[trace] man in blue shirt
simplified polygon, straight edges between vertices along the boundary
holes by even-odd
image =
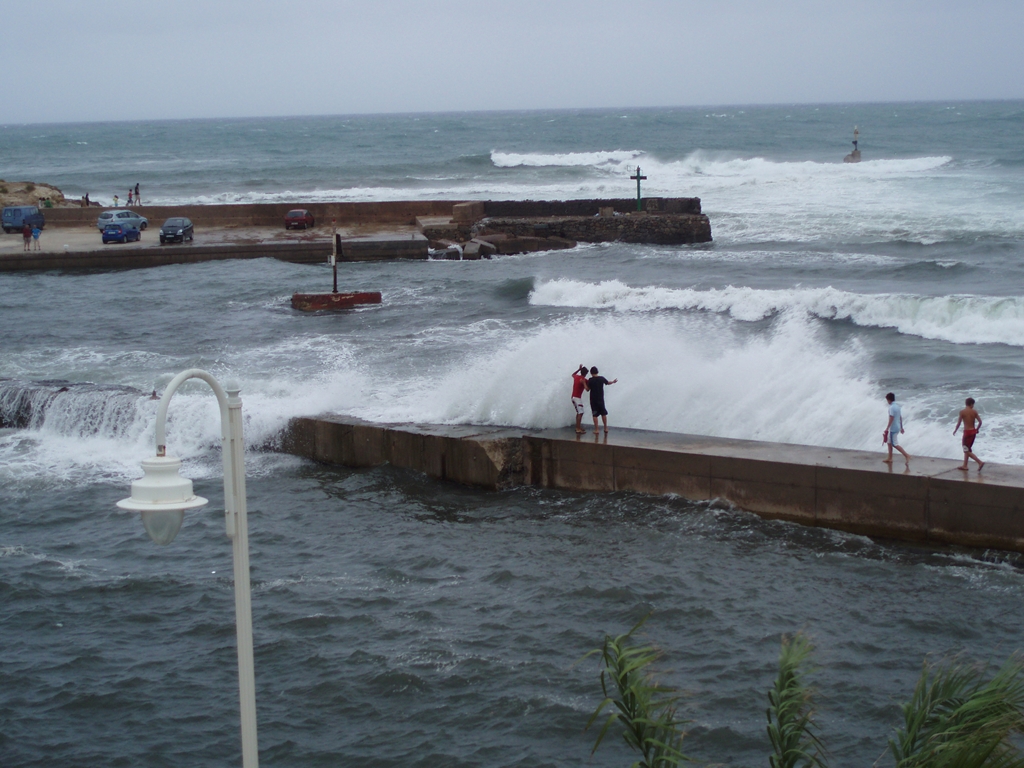
[[[901,408],[895,401],[895,395],[890,392],[885,397],[888,404],[888,421],[887,426],[883,433],[883,442],[888,445],[888,458],[883,460],[886,463],[891,464],[893,460],[893,448],[899,451],[904,457],[908,464],[911,457],[899,444],[899,434],[904,433]]]

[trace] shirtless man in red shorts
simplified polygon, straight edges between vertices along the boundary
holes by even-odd
[[[975,400],[969,397],[965,401],[966,407],[960,411],[958,420],[953,432],[954,436],[962,423],[963,424],[962,445],[964,456],[963,466],[957,467],[965,472],[968,468],[968,460],[973,459],[977,462],[979,471],[983,468],[984,464],[972,451],[974,441],[982,425],[982,419],[974,408]]]

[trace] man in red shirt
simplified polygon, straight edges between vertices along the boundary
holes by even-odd
[[[582,419],[584,412],[584,408],[582,395],[586,386],[586,381],[587,367],[581,364],[577,370],[572,374],[573,384],[571,401],[576,413],[576,434],[585,434],[585,430],[582,429]]]

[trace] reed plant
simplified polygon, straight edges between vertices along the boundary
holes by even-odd
[[[1024,768],[1024,756],[1019,745],[1024,741],[1024,660],[1013,656],[993,676],[985,666],[966,663],[958,659],[932,664],[926,660],[911,699],[902,705],[903,722],[889,741],[887,750],[896,768]],[[619,724],[624,741],[641,755],[631,768],[674,768],[692,760],[682,752],[685,722],[676,716],[677,691],[656,682],[652,666],[662,655],[655,647],[637,642],[634,636],[645,622],[646,617],[624,634],[614,637],[606,635],[602,646],[583,656],[601,655],[600,685],[604,697],[586,724],[588,730],[605,714],[591,754],[595,753],[610,729]],[[768,735],[772,750],[768,761],[771,768],[828,768],[827,753],[814,721],[814,690],[807,683],[813,646],[802,633],[782,639],[777,676],[769,692]],[[878,766],[885,757],[885,752],[873,765]]]
[[[897,768],[1024,768],[1024,757],[1013,740],[1024,732],[1024,667],[1020,659],[1012,658],[988,681],[985,668],[955,660],[943,664],[929,665],[926,660],[912,698],[901,707],[905,722],[888,745]]]
[[[629,746],[641,754],[641,758],[632,764],[632,768],[673,768],[691,760],[680,751],[685,734],[683,730],[684,721],[677,718],[675,703],[678,699],[675,690],[656,683],[651,666],[661,655],[653,646],[634,643],[634,635],[646,621],[646,616],[626,633],[615,637],[606,635],[602,646],[589,652],[584,658],[600,653],[602,665],[600,681],[604,697],[587,723],[587,730],[607,711],[607,715],[599,731],[591,755],[597,750],[609,730],[616,724],[622,725],[622,737]]]
[[[766,712],[768,721],[767,730],[773,751],[769,758],[770,768],[827,768],[824,746],[816,733],[812,703],[813,691],[804,681],[813,647],[803,634],[799,633],[791,638],[783,637],[780,650],[778,675],[768,695],[769,706]]]

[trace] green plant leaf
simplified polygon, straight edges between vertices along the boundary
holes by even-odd
[[[910,700],[902,706],[904,722],[888,746],[898,768],[1024,768],[1024,758],[1011,738],[1024,734],[1024,663],[1013,657],[989,680],[985,680],[986,668],[954,660],[936,665],[923,664],[921,675]]]
[[[648,620],[646,616],[628,631],[616,637],[606,636],[601,647],[588,652],[583,658],[600,655],[603,668],[600,674],[601,689],[604,697],[586,724],[588,730],[611,704],[615,710],[604,722],[598,734],[592,753],[596,750],[613,724],[621,724],[623,740],[632,748],[641,753],[642,758],[633,764],[634,768],[673,768],[691,760],[681,750],[684,735],[683,726],[686,722],[676,718],[674,690],[654,682],[651,666],[661,655],[651,646],[634,644],[633,635]]]
[[[811,702],[814,692],[804,684],[803,678],[813,646],[801,632],[791,638],[783,637],[779,659],[779,672],[773,687],[769,692],[769,706],[766,712],[768,723],[767,729],[773,752],[769,758],[770,768],[827,768],[827,762],[823,745],[816,733]]]

